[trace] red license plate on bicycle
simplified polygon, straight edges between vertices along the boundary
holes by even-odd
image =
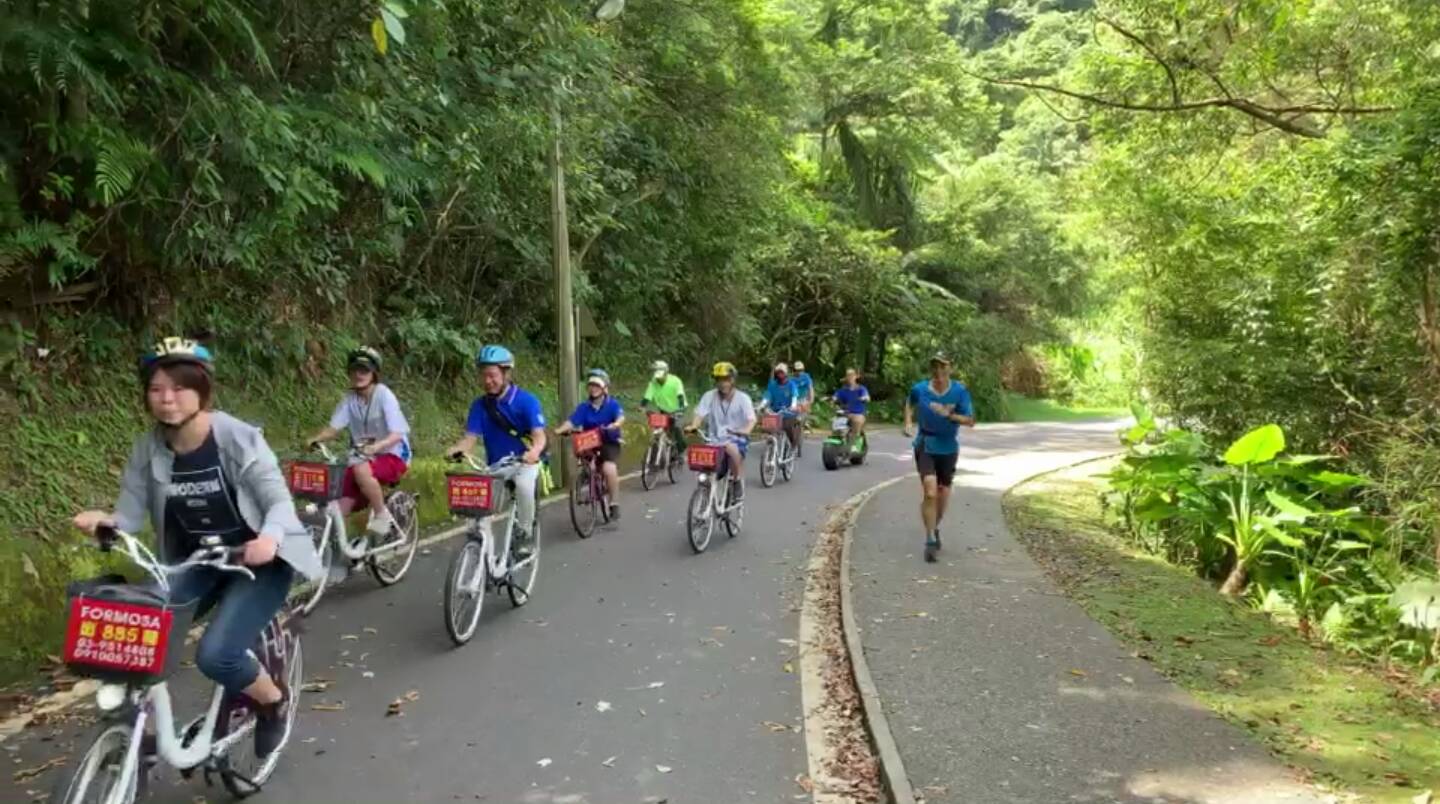
[[[494,508],[494,478],[489,476],[468,474],[447,474],[447,493],[449,509],[454,516],[488,516]]]
[[[578,432],[573,437],[573,442],[574,449],[577,455],[581,455],[589,453],[599,449],[601,445],[601,432],[597,429],[592,429]]]
[[[769,433],[778,433],[782,428],[781,416],[777,414],[765,414],[762,419],[762,430]]]
[[[724,451],[723,447],[711,445],[690,445],[687,451],[687,460],[691,469],[697,471],[712,471],[718,468]]]
[[[648,415],[648,423],[650,428],[655,429],[667,429],[670,425],[670,416],[663,413],[655,413],[653,412]]]
[[[63,654],[63,662],[79,675],[86,676],[160,679],[167,675],[167,660],[174,624],[174,611],[163,605],[151,605],[75,596],[71,598]]]
[[[297,461],[290,464],[289,471],[289,486],[292,494],[298,497],[323,503],[341,497],[343,478],[343,471],[341,467],[321,462]]]

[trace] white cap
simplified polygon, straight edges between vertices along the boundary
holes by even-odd
[[[778,373],[782,372],[787,374],[789,373],[789,369],[786,363],[782,362],[776,364],[774,371]]]
[[[794,362],[794,370],[797,372],[803,372],[805,369],[803,361],[798,360]]]
[[[668,372],[668,364],[663,360],[656,360],[652,365],[652,371],[659,373]]]

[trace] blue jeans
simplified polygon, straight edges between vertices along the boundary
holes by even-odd
[[[284,604],[294,573],[290,566],[278,558],[267,565],[253,568],[254,581],[237,574],[206,567],[189,569],[172,581],[170,600],[177,605],[197,601],[196,620],[213,609],[214,614],[198,644],[195,660],[198,670],[233,694],[242,691],[256,680],[259,674],[259,665],[247,652],[256,644],[262,631]]]

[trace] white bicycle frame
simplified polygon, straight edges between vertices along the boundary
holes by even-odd
[[[175,729],[173,704],[166,679],[142,689],[135,689],[123,684],[104,683],[96,691],[97,706],[103,711],[113,711],[128,701],[138,709],[119,784],[113,790],[116,797],[122,799],[135,781],[135,775],[139,767],[139,754],[146,721],[149,717],[147,706],[154,709],[157,752],[168,764],[178,769],[192,769],[207,760],[225,755],[235,744],[253,731],[254,719],[250,720],[245,727],[216,741],[212,738],[225,695],[223,687],[216,685],[199,730],[191,744],[185,748]],[[175,565],[163,565],[149,548],[129,534],[115,530],[123,551],[138,565],[154,578],[168,598],[171,577],[192,568],[207,567],[243,575],[253,580],[255,575],[249,568],[229,563],[229,549],[223,546],[203,547],[185,561]],[[191,721],[182,732],[193,730],[196,721]]]
[[[698,483],[703,484],[708,484],[710,492],[709,496],[708,513],[711,518],[723,515],[740,506],[743,503],[734,503],[729,506],[724,506],[722,502],[724,498],[720,497],[722,485],[727,492],[730,486],[737,482],[737,474],[735,466],[731,465],[727,450],[722,453],[727,464],[727,473],[722,484],[715,482],[714,473],[707,471],[698,473]],[[733,442],[727,437],[715,438],[705,433],[703,437],[707,445],[724,447]]]
[[[786,411],[778,414],[781,418],[781,430],[775,433],[765,433],[766,440],[773,440],[778,443],[773,462],[777,469],[780,465],[795,463],[795,450],[790,441],[789,431],[785,428],[787,422],[784,412],[793,414],[795,419],[801,415],[793,403]],[[762,401],[756,413],[762,414],[768,410],[768,404]]]
[[[660,453],[661,457],[659,465],[663,467],[672,458],[675,447],[671,440],[669,428],[659,428],[651,427],[651,433],[652,443],[659,436]],[[664,414],[678,422],[683,414],[683,408],[672,413]]]
[[[520,569],[536,559],[532,556],[516,565],[510,565],[510,546],[518,509],[512,493],[501,510],[473,520],[469,528],[481,530],[482,567],[486,570],[484,574],[478,573],[459,590],[468,595],[482,594],[485,580],[499,581],[512,571]],[[523,468],[524,464],[510,456],[491,466],[485,466],[466,455],[469,466],[476,471],[495,478],[497,482],[506,483]],[[497,519],[504,519],[504,544],[502,550],[495,550],[494,526]]]
[[[325,524],[320,543],[321,548],[333,538],[342,555],[354,562],[409,547],[408,539],[392,541],[377,547],[372,547],[369,538],[359,538],[352,541],[348,536],[344,513],[339,500],[330,500],[323,510],[325,518]],[[322,511],[316,503],[310,502],[305,504],[301,513],[307,518],[315,518]],[[333,461],[333,454],[323,443],[316,445],[327,463]]]

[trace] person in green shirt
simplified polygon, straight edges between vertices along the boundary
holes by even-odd
[[[652,365],[653,376],[643,395],[642,408],[648,410],[652,408],[670,416],[670,437],[674,448],[671,453],[674,460],[682,460],[685,453],[686,443],[680,424],[681,413],[688,404],[683,383],[679,377],[669,373],[668,364],[663,360],[656,360]]]

